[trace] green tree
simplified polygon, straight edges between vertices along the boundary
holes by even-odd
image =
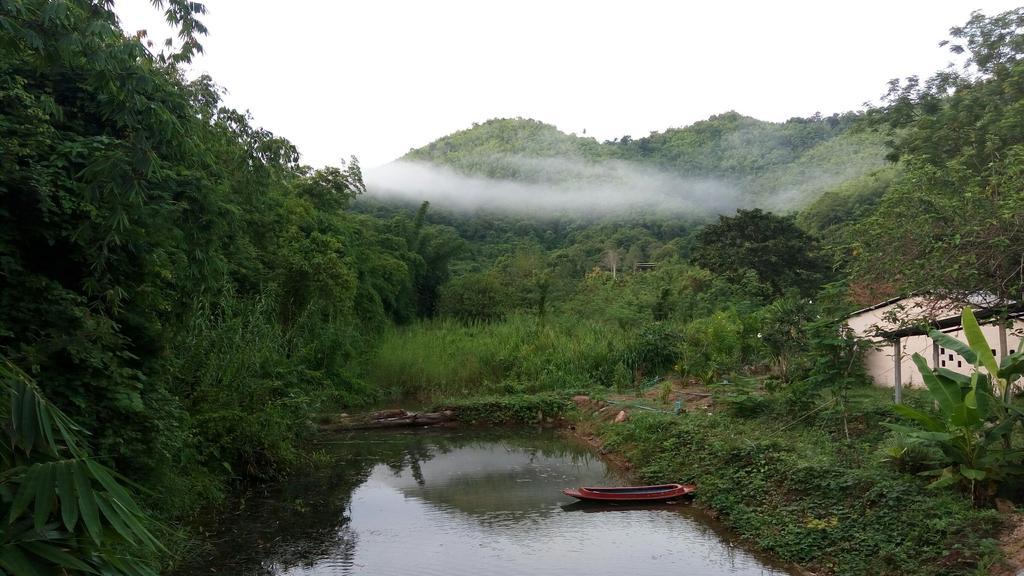
[[[740,209],[734,216],[720,216],[719,221],[706,226],[697,234],[691,257],[694,263],[711,271],[735,279],[740,279],[748,271],[752,271],[759,282],[767,286],[770,294],[779,295],[789,289],[795,289],[804,294],[812,294],[826,278],[829,270],[827,261],[820,252],[817,242],[796,225],[793,218],[780,216],[759,209],[747,210]]]
[[[901,163],[905,171],[886,194],[874,216],[858,227],[856,275],[873,282],[892,282],[897,289],[942,291],[959,297],[982,290],[1010,299],[1021,299],[1024,280],[1019,248],[1024,240],[1021,216],[1024,212],[1024,111],[1019,103],[1024,100],[1024,33],[1024,9],[1016,9],[991,17],[976,12],[964,26],[952,28],[949,48],[953,53],[966,56],[964,68],[943,70],[925,81],[912,77],[903,82],[892,81],[885,106],[872,112],[876,121],[890,128],[894,146],[891,157]]]
[[[0,289],[0,354],[39,382],[47,398],[91,434],[92,447],[124,475],[152,487],[151,505],[168,514],[188,512],[205,499],[215,498],[232,478],[278,475],[296,457],[295,444],[308,429],[308,414],[322,404],[368,401],[373,395],[354,375],[354,364],[388,323],[415,314],[414,265],[425,260],[387,221],[348,212],[348,205],[364,190],[358,162],[314,170],[300,164],[298,151],[290,142],[252,124],[248,116],[220,105],[219,90],[207,76],[187,83],[176,65],[200,49],[202,3],[166,2],[168,19],[180,27],[182,48],[157,55],[119,29],[110,2],[25,0],[0,4]]]
[[[441,288],[440,309],[441,314],[453,317],[465,322],[492,322],[503,318],[509,297],[503,285],[493,273],[471,273],[455,277]]]

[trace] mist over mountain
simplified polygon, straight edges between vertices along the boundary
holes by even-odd
[[[627,136],[606,142],[562,132],[554,126],[530,119],[494,119],[441,138],[385,166],[367,172],[368,197],[374,200],[416,203],[427,200],[442,210],[546,215],[569,214],[582,216],[627,213],[681,214],[700,217],[729,212],[741,207],[760,207],[783,212],[799,210],[836,187],[885,167],[885,147],[881,135],[855,128],[859,117],[853,114],[793,119],[783,123],[765,122],[730,111],[683,128],[673,128],[636,139]]]
[[[367,174],[367,183],[372,194],[411,203],[427,200],[444,209],[459,212],[495,211],[512,214],[573,214],[583,216],[602,216],[632,212],[683,213],[704,216],[731,211],[744,204],[739,190],[731,184],[714,178],[686,178],[660,169],[622,160],[587,161],[578,159],[507,156],[494,161],[506,166],[523,166],[529,178],[494,178],[461,173],[451,167],[419,161],[399,161]]]

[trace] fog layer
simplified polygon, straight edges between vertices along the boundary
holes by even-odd
[[[573,214],[599,216],[637,211],[694,215],[709,215],[731,212],[745,203],[737,187],[714,179],[682,177],[652,168],[621,161],[592,162],[543,158],[502,157],[494,167],[515,179],[503,179],[464,175],[449,168],[421,162],[398,161],[367,172],[365,178],[369,196],[379,200],[394,200],[417,203],[425,200],[442,209],[467,212],[486,211],[535,215]]]

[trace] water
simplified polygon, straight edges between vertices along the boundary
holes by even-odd
[[[684,504],[633,506],[599,506],[579,504],[559,492],[562,488],[583,485],[612,485],[626,482],[584,446],[550,432],[408,431],[357,433],[335,436],[322,444],[324,467],[243,503],[241,513],[218,519],[210,537],[212,547],[199,553],[195,563],[182,569],[181,574],[313,576],[371,575],[376,576],[550,575],[585,574],[589,576],[614,575],[762,576],[791,574],[734,545],[730,536],[697,509]]]

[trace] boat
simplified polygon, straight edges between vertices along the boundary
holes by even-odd
[[[563,494],[585,501],[616,502],[655,502],[669,500],[689,496],[696,490],[696,486],[692,484],[665,484],[661,485],[614,487],[591,487],[569,488],[562,490]]]

